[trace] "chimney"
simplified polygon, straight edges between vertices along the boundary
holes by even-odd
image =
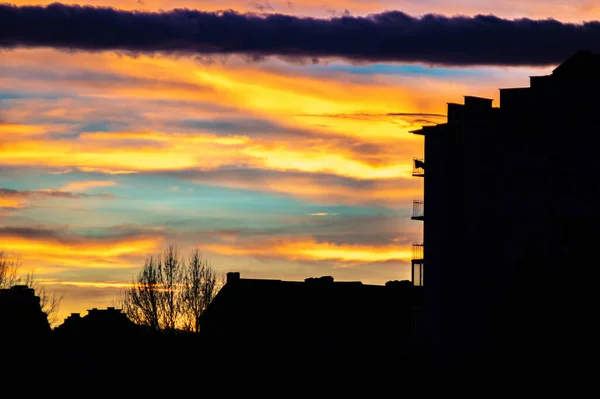
[[[238,272],[228,272],[226,276],[226,284],[228,284],[236,282],[240,280],[240,273]]]

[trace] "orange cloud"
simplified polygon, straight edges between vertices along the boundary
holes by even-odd
[[[376,164],[369,159],[361,159],[355,155],[351,148],[335,147],[335,143],[325,144],[307,142],[262,144],[262,140],[251,140],[247,138],[220,138],[209,135],[198,134],[194,136],[154,132],[148,135],[151,141],[148,145],[140,145],[130,139],[146,137],[144,133],[85,133],[76,141],[41,139],[20,140],[15,142],[0,144],[0,151],[5,165],[32,165],[59,168],[76,168],[94,170],[128,171],[132,172],[147,171],[176,170],[194,168],[208,170],[230,165],[244,164],[253,167],[267,169],[327,173],[362,179],[386,179],[410,176],[412,169],[411,159],[378,159]],[[93,187],[98,182],[93,182],[73,187]]]
[[[3,248],[10,251],[11,255],[20,259],[25,269],[46,272],[60,268],[80,267],[85,268],[127,268],[140,265],[139,258],[155,252],[162,245],[162,238],[151,236],[140,236],[100,239],[55,236],[40,234],[22,234],[19,230],[0,231],[0,238]]]
[[[321,152],[318,148],[302,149],[296,149],[288,147],[278,148],[257,145],[245,149],[244,153],[263,161],[261,167],[267,169],[327,173],[362,179],[382,179],[409,176],[412,171],[412,164],[406,160],[388,165],[372,165],[361,160],[354,159],[343,151],[333,152],[325,147]]]
[[[42,127],[29,125],[13,124],[6,124],[0,123],[0,138],[7,136],[30,136],[42,134],[46,131]]]
[[[291,260],[319,260],[338,261],[346,264],[380,262],[394,260],[405,261],[411,259],[411,248],[403,248],[397,245],[368,246],[364,245],[343,245],[326,242],[319,242],[309,237],[294,238],[262,241],[245,243],[237,242],[231,245],[219,244],[204,245],[205,249],[226,255],[245,256],[279,257]]]
[[[132,283],[116,282],[101,282],[79,281],[60,281],[56,279],[38,279],[39,282],[43,284],[56,285],[63,285],[80,287],[105,288],[128,288],[132,286]]]
[[[55,139],[42,134],[24,137],[13,134],[0,134],[4,141],[0,148],[5,165],[31,165],[112,173],[132,173],[151,170],[212,169],[228,165],[246,165],[253,168],[333,174],[362,179],[386,179],[410,176],[412,155],[419,155],[423,144],[408,131],[423,125],[422,118],[397,113],[404,111],[444,113],[444,105],[438,97],[453,98],[467,90],[464,84],[420,77],[403,81],[373,76],[363,78],[341,73],[332,76],[304,75],[276,61],[264,65],[243,63],[234,59],[227,64],[201,64],[186,58],[176,59],[165,57],[121,57],[111,53],[89,54],[71,54],[50,50],[18,50],[10,53],[11,57],[0,54],[0,60],[11,66],[11,70],[38,70],[45,60],[51,58],[74,73],[81,70],[97,74],[99,80],[68,80],[69,73],[59,74],[52,85],[32,72],[24,79],[0,78],[0,87],[13,87],[17,84],[27,90],[71,90],[86,98],[105,101],[95,108],[92,104],[61,100],[59,108],[53,109],[43,102],[28,110],[29,101],[11,111],[11,117],[27,120],[38,116],[38,108],[43,108],[45,118],[55,118],[57,112],[85,123],[99,111],[138,125],[141,129],[116,132],[85,132],[76,137]],[[227,121],[228,115],[241,115],[267,121],[280,129],[277,140],[263,136],[259,130],[251,137],[244,135],[224,136],[211,131],[208,123],[192,133],[184,133],[165,123],[190,118],[220,118]],[[200,104],[213,104],[224,109],[217,112],[195,111],[193,106],[183,104],[182,109],[140,105],[153,100],[187,101]],[[142,120],[128,121],[127,108],[136,111],[144,107]],[[56,132],[56,125],[36,125],[35,129]],[[364,145],[379,147],[377,151],[362,151]],[[307,133],[306,137],[295,135],[298,130]],[[152,82],[162,82],[159,91]],[[435,91],[421,89],[435,86]],[[105,78],[114,75],[120,79]]]
[[[26,205],[21,201],[16,199],[8,198],[0,198],[0,208],[20,208]]]
[[[339,72],[334,75],[312,75],[296,69],[290,69],[288,64],[274,60],[267,63],[248,64],[233,56],[226,64],[216,63],[199,63],[187,58],[151,57],[141,55],[135,58],[118,56],[112,53],[89,54],[85,53],[67,54],[52,50],[14,50],[9,55],[0,55],[3,61],[16,70],[32,70],[27,80],[5,81],[4,86],[14,87],[15,82],[34,91],[48,89],[47,76],[36,77],[35,73],[44,59],[52,58],[56,63],[68,67],[63,71],[58,71],[52,80],[63,83],[59,89],[76,88],[79,94],[98,96],[102,98],[167,99],[202,101],[251,111],[282,122],[294,122],[288,118],[295,115],[348,114],[381,114],[399,112],[433,112],[444,111],[444,104],[438,101],[439,96],[449,93],[461,95],[461,83],[456,81],[451,83],[438,79],[422,77],[411,77],[410,81],[392,77],[360,76]],[[76,78],[81,70],[88,72],[85,79]],[[68,110],[70,106],[78,106],[73,102],[67,102],[61,109]],[[422,89],[423,87],[435,87],[435,93]],[[389,130],[394,125],[382,125],[377,131],[383,128]],[[351,124],[340,125],[343,133]],[[117,81],[108,76],[118,76]],[[96,79],[92,73],[97,73]]]

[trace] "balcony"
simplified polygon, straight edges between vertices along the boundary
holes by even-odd
[[[413,200],[413,211],[411,219],[416,220],[424,220],[424,201]]]
[[[420,243],[413,243],[412,248],[412,268],[411,275],[412,281],[415,286],[424,286],[424,244]]]
[[[415,158],[417,157],[413,158],[413,170],[412,175],[418,177],[424,177],[425,175],[425,163],[423,159],[424,158]]]
[[[424,257],[424,244],[422,243],[413,243],[412,246],[412,252],[411,257],[413,262],[420,261],[422,261]]]

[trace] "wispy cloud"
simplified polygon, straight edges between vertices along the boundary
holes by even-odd
[[[104,281],[102,282],[80,281],[59,281],[56,279],[37,279],[42,283],[46,285],[63,285],[88,288],[86,287],[97,288],[128,288],[132,286],[132,283],[118,282],[108,282]]]
[[[289,171],[275,171],[247,168],[225,168],[211,171],[202,171],[194,170],[171,172],[166,175],[188,180],[203,185],[212,185],[270,193],[309,200],[317,203],[328,204],[366,205],[397,208],[403,208],[407,206],[408,202],[422,194],[422,182],[410,177],[390,179],[358,179],[324,173],[313,173]]]
[[[92,180],[90,181],[73,181],[68,183],[60,188],[60,191],[80,192],[89,190],[94,188],[105,187],[111,187],[120,185],[116,181],[110,180]]]
[[[74,170],[70,168],[68,169],[57,171],[49,171],[48,174],[55,175],[60,175],[67,174],[73,171]]]
[[[235,245],[211,244],[204,247],[208,250],[227,255],[269,257],[279,257],[292,260],[327,260],[343,262],[350,264],[355,263],[378,262],[393,260],[410,260],[411,254],[410,248],[402,248],[395,245],[368,246],[364,245],[341,245],[328,242],[318,242],[312,237],[295,237],[294,238],[248,242],[236,242]]]
[[[98,193],[100,194],[92,194],[68,191],[62,189],[56,190],[50,189],[28,190],[19,190],[3,188],[0,188],[0,192],[4,197],[5,200],[11,199],[15,200],[16,199],[41,198],[50,197],[67,199],[88,198],[92,197],[103,198],[114,198],[114,196],[110,194]]]

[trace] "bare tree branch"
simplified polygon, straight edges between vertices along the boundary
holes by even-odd
[[[132,282],[132,286],[124,290],[121,294],[120,300],[123,311],[130,319],[138,324],[147,326],[156,330],[160,330],[159,317],[159,295],[158,291],[159,287],[159,281],[160,258],[151,257],[146,259],[144,266],[138,275],[136,281]]]
[[[17,259],[12,260],[7,257],[9,256],[2,251],[0,251],[0,289],[10,288],[11,287],[18,284],[20,280],[19,271],[20,265]]]
[[[187,265],[183,283],[183,303],[185,318],[184,328],[190,331],[199,332],[200,326],[200,318],[204,311],[208,306],[216,293],[216,274],[208,262],[202,260],[198,249],[195,249],[190,256]]]
[[[178,250],[176,246],[170,245],[164,252],[162,265],[159,264],[159,272],[160,288],[159,293],[160,321],[163,329],[175,329],[179,320],[181,304],[181,297],[180,288],[183,281],[184,273],[184,263],[181,258]]]
[[[167,330],[182,329],[188,331],[198,332],[200,328],[200,317],[213,299],[222,285],[224,280],[223,276],[219,276],[206,260],[202,260],[200,253],[197,249],[192,252],[187,260],[184,260],[176,246],[171,245],[163,251],[162,256],[150,257],[146,259],[144,266],[130,287],[122,291],[117,299],[117,304],[130,319],[137,324],[144,325],[156,330]]]
[[[46,314],[48,322],[51,326],[55,325],[58,319],[58,315],[60,308],[60,304],[63,298],[61,295],[57,297],[55,293],[50,294],[46,290],[45,286],[37,280],[35,279],[33,270],[31,273],[26,274],[23,280],[19,279],[19,283],[25,285],[34,290],[36,294],[40,299],[40,306],[42,311]]]

